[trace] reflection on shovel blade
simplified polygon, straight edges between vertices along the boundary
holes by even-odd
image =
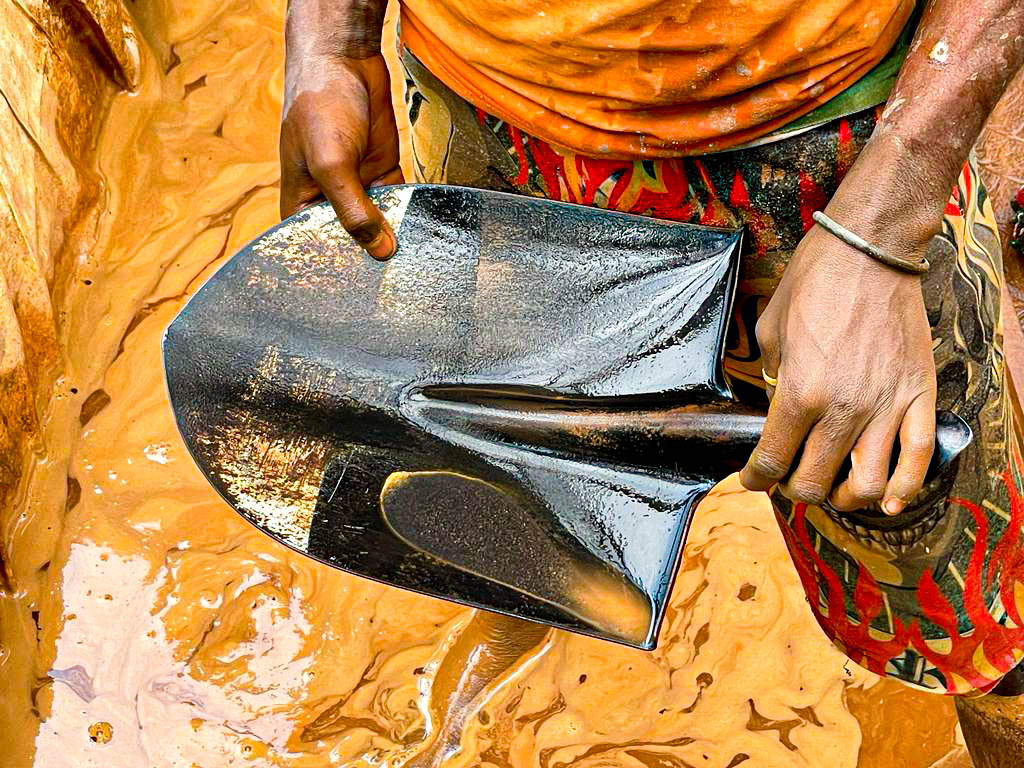
[[[585,550],[553,537],[551,531],[539,524],[527,505],[514,498],[515,489],[502,489],[478,479],[452,472],[437,471],[408,473],[397,472],[388,477],[381,494],[381,509],[385,519],[396,535],[418,550],[442,561],[446,564],[524,593],[527,598],[544,602],[572,616],[585,625],[636,645],[644,643],[650,628],[652,608],[648,597],[625,577]]]
[[[759,435],[762,418],[731,403],[721,364],[739,253],[740,233],[674,224],[542,200],[462,188],[409,185],[371,191],[398,236],[398,253],[389,263],[375,263],[346,235],[326,203],[305,210],[253,241],[206,283],[167,329],[164,352],[170,397],[183,438],[202,472],[237,511],[276,539],[330,565],[388,584],[638,646],[653,647],[696,501],[718,480],[742,464]]]

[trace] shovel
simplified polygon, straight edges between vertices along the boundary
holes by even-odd
[[[723,371],[724,344],[737,280],[742,233],[669,222],[503,193],[447,186],[405,185],[370,192],[397,234],[398,253],[385,264],[372,261],[341,227],[326,203],[305,209],[247,245],[201,288],[167,329],[163,350],[170,397],[182,438],[200,469],[228,503],[252,523],[282,543],[331,566],[390,585],[647,649],[654,648],[693,511],[704,493],[744,463],[761,434],[764,413],[735,403]],[[950,472],[972,433],[963,420],[946,412],[938,414],[938,440],[930,476]]]

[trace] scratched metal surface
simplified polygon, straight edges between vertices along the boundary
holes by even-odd
[[[204,286],[166,331],[165,358],[170,393],[182,435],[201,469],[235,509],[276,538],[331,565],[390,584],[644,647],[653,645],[688,522],[698,498],[747,455],[761,425],[760,417],[730,408],[721,362],[741,235],[463,187],[409,186],[373,191],[399,237],[398,254],[389,263],[374,263],[349,239],[325,204],[305,210],[247,246]]]

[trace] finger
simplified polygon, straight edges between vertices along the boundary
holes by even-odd
[[[777,389],[777,374],[774,374],[766,368],[762,368],[762,377],[764,381],[765,391],[769,401],[770,402],[773,398]]]
[[[377,207],[373,204],[362,185],[357,169],[350,163],[342,161],[321,160],[310,164],[310,172],[333,207],[343,227],[376,260],[388,260],[394,253],[397,243],[392,230]]]
[[[904,414],[899,433],[899,456],[897,465],[885,488],[883,508],[887,514],[896,515],[903,511],[908,501],[920,491],[924,484],[935,444],[935,403],[933,394],[918,396]]]
[[[765,389],[769,402],[774,397],[777,387],[778,372],[780,367],[780,357],[776,325],[773,319],[769,317],[767,308],[763,308],[754,330],[754,335],[760,355],[761,368],[765,381]]]
[[[398,165],[396,167],[379,176],[366,185],[369,188],[398,184],[404,183],[404,175],[402,170]]]
[[[746,489],[754,491],[767,491],[789,473],[792,464],[814,419],[814,414],[804,407],[801,400],[786,391],[784,382],[780,382],[779,392],[770,403],[762,436],[740,474],[740,482]]]
[[[323,195],[306,171],[305,164],[297,161],[282,145],[281,180],[279,203],[280,216],[283,220],[322,199]]]
[[[867,507],[882,498],[887,484],[893,447],[900,426],[897,419],[890,418],[885,420],[877,419],[869,424],[861,434],[850,453],[851,469],[848,476],[834,488],[829,498],[830,503],[836,510],[851,511]]]
[[[281,219],[285,219],[311,206],[324,199],[318,188],[314,187],[297,191],[290,189],[282,184],[279,205]]]
[[[820,506],[829,496],[840,468],[853,447],[863,425],[846,417],[827,417],[818,421],[811,429],[804,444],[798,465],[778,488],[790,500]]]
[[[777,380],[780,366],[779,356],[770,345],[761,349],[762,354],[761,357],[762,368],[763,372]]]

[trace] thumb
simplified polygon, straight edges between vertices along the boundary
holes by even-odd
[[[355,165],[347,162],[319,164],[309,170],[334,209],[342,226],[373,258],[384,261],[394,255],[397,243],[394,233],[380,211],[373,203],[365,191]]]

